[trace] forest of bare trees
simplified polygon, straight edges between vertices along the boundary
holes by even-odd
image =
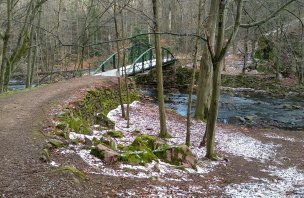
[[[109,0],[105,1],[95,0],[51,0],[1,0],[0,5],[1,15],[0,28],[1,46],[0,93],[5,92],[11,80],[20,75],[27,88],[41,83],[40,73],[54,73],[60,71],[75,71],[73,75],[81,75],[85,69],[97,67],[99,62],[114,52],[132,45],[136,37],[147,36],[148,45],[154,45],[158,50],[161,45],[170,48],[181,59],[188,59],[193,62],[193,67],[198,68],[200,75],[198,82],[198,104],[195,111],[195,119],[208,120],[206,133],[208,149],[207,157],[211,158],[215,155],[213,150],[215,123],[217,115],[221,71],[225,69],[224,60],[227,53],[240,54],[243,58],[243,72],[256,69],[263,70],[276,74],[277,78],[293,76],[297,78],[299,83],[303,83],[304,58],[303,11],[304,2],[295,0],[248,1],[238,0],[231,1],[225,0],[208,1],[200,0],[137,1],[133,0]],[[164,99],[162,95],[162,70],[158,71],[160,109],[161,129],[161,136],[166,136],[165,115],[162,102]],[[50,75],[48,80],[52,81],[54,77]],[[191,85],[190,92],[194,84],[194,79]],[[206,144],[204,139],[201,144]]]

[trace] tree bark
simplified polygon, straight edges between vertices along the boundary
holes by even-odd
[[[211,55],[212,59],[213,73],[213,78],[212,85],[213,87],[212,92],[210,109],[208,113],[208,119],[206,128],[207,128],[206,134],[207,138],[207,152],[206,157],[215,161],[217,158],[214,147],[215,147],[215,129],[218,112],[219,101],[221,80],[221,65],[227,51],[231,44],[234,40],[237,34],[240,25],[241,15],[242,17],[243,0],[237,0],[237,7],[236,20],[234,26],[233,31],[224,47],[225,30],[226,12],[226,8],[227,0],[219,0],[219,16],[218,20],[217,35],[215,52],[213,53],[209,46],[209,51]]]
[[[190,140],[191,136],[191,128],[190,130],[191,124],[192,105],[192,99],[193,89],[195,82],[196,71],[197,65],[197,58],[198,50],[199,38],[196,38],[194,49],[193,60],[193,69],[191,77],[191,82],[189,86],[188,104],[187,111],[187,124],[186,141],[186,145],[189,146],[190,146],[191,142]],[[200,29],[202,10],[202,0],[199,0],[198,8],[197,25],[196,34],[199,35],[200,33]]]
[[[160,39],[160,35],[158,34],[154,34],[155,40],[155,45],[156,61],[157,81],[157,91],[159,107],[159,112],[160,128],[160,132],[159,136],[162,137],[166,137],[168,136],[166,122],[165,107],[164,103],[163,84],[162,62],[161,52]],[[160,28],[159,27],[159,9],[160,3],[159,5],[159,0],[152,0],[153,5],[154,23],[154,33],[159,32]]]
[[[29,45],[30,45],[28,50],[27,65],[27,71],[26,84],[26,88],[27,88],[31,87],[30,78],[31,78],[31,74],[32,58],[32,54],[33,50],[32,47],[33,45],[34,31],[32,26],[30,29],[30,36]]]
[[[9,66],[8,49],[9,42],[11,31],[11,26],[13,7],[13,0],[7,0],[7,22],[5,34],[4,33],[3,39],[2,58],[1,68],[0,73],[0,93],[2,93],[4,92],[5,76],[5,72],[8,66]]]
[[[125,112],[125,111],[123,103],[122,94],[122,84],[120,72],[121,56],[120,52],[119,41],[116,42],[117,58],[117,77],[119,88],[119,97],[121,109],[122,117],[124,118],[126,117]],[[117,1],[115,1],[114,6],[114,21],[116,36],[117,41],[120,37],[118,29],[117,18]]]
[[[200,63],[200,73],[199,77],[198,86],[197,100],[195,112],[195,118],[201,120],[206,120],[207,118],[209,108],[210,104],[210,98],[212,86],[211,84],[212,76],[212,71],[211,67],[212,63],[208,51],[208,47],[206,43],[205,43],[203,47],[203,51],[202,56]],[[206,33],[204,33],[208,36],[209,40],[209,43],[213,51],[214,49],[214,45],[216,29],[216,23],[218,15],[218,8],[219,0],[215,0],[211,2],[211,4],[210,9],[208,15],[207,23],[205,29],[206,29]]]

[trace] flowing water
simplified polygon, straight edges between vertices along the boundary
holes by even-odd
[[[255,126],[272,126],[289,129],[304,129],[304,102],[303,98],[297,97],[276,98],[272,97],[252,95],[250,96],[239,96],[223,93],[220,97],[219,111],[218,116],[218,121],[227,124],[241,124]],[[188,94],[180,93],[168,93],[166,99],[166,106],[174,110],[179,114],[186,117],[187,109]],[[154,97],[154,92],[146,90],[144,93],[149,96]],[[192,112],[194,111],[196,100],[196,95],[193,95],[193,108]]]
[[[8,90],[20,90],[25,89],[25,85],[23,81],[13,80],[11,80],[8,85]]]

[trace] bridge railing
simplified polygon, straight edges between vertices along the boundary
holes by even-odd
[[[139,51],[143,50],[143,46],[134,46],[130,47],[123,49],[120,50],[120,65],[123,65],[122,61],[124,56],[125,58],[125,64],[128,65],[132,64],[134,61],[134,57],[132,56],[136,55],[137,51]],[[99,65],[94,73],[104,72],[108,70],[116,69],[118,66],[118,53],[116,52],[110,56],[104,61]]]
[[[150,70],[151,68],[156,66],[155,48],[150,48],[143,53],[132,63],[131,67],[128,68],[127,71],[124,71],[124,68],[122,68],[121,73],[121,75],[125,75],[126,74],[132,76],[133,76],[138,73],[142,73],[146,71],[146,70]],[[161,48],[162,61],[162,65],[164,66],[170,64],[176,60],[172,53],[166,48]]]

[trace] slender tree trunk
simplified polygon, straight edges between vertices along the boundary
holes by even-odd
[[[160,44],[160,37],[159,33],[154,35],[155,39],[155,45],[156,61],[157,81],[157,91],[159,107],[160,130],[160,132],[159,136],[162,137],[167,137],[168,135],[166,123],[165,107],[164,100],[163,80],[162,65],[161,47]],[[154,23],[154,33],[159,32],[160,28],[159,27],[159,14],[160,4],[159,0],[152,0],[153,5]]]
[[[256,42],[258,42],[254,39],[252,39],[251,42],[251,51],[250,56],[252,61],[253,67],[255,70],[257,67],[257,63],[254,57],[254,55],[256,47]]]
[[[191,136],[191,123],[192,105],[192,99],[193,89],[195,82],[196,71],[197,65],[197,56],[198,50],[199,38],[196,38],[194,49],[193,62],[193,69],[191,77],[191,82],[189,86],[188,104],[187,113],[187,126],[186,141],[186,145],[190,147],[191,141],[190,142]],[[198,9],[197,24],[196,35],[199,35],[200,33],[201,18],[202,12],[202,0],[199,0]]]
[[[38,47],[38,34],[35,30],[34,35],[35,33],[35,47],[33,49],[32,63],[31,67],[30,80],[30,84],[32,87],[34,79],[34,74],[36,66],[37,61]]]
[[[126,104],[127,102],[126,117],[125,117],[127,120],[127,128],[131,127],[130,126],[130,104],[129,89],[128,78],[127,71],[126,58],[126,54],[127,52],[125,48],[125,40],[122,41],[123,55],[123,61],[124,71],[124,75],[126,94]],[[121,18],[121,34],[123,39],[125,36],[124,16],[124,13],[122,9]]]
[[[32,45],[33,47],[34,32],[33,25],[30,29],[30,37],[29,44],[30,46],[28,50],[27,65],[27,71],[26,84],[26,88],[32,87],[31,86],[31,74],[32,58],[32,54],[33,50]]]
[[[117,58],[117,77],[119,88],[119,97],[122,114],[123,119],[124,118],[126,117],[125,113],[124,104],[123,106],[122,91],[122,84],[120,72],[121,56],[120,52],[119,41],[116,42]],[[116,34],[116,39],[118,40],[120,38],[118,29],[117,18],[117,3],[115,0],[114,7],[114,22]]]
[[[304,39],[303,36],[301,41],[302,43],[301,49],[302,47],[302,61],[300,66],[301,68],[300,81],[299,82],[300,84],[304,84]]]
[[[7,68],[9,63],[8,56],[8,48],[11,31],[11,25],[13,8],[13,4],[12,0],[7,0],[7,20],[6,29],[3,40],[2,56],[2,60],[0,74],[0,93],[2,93],[4,92],[5,76],[5,72]]]
[[[249,33],[249,29],[246,29],[245,37],[244,42],[244,50],[243,54],[244,52],[243,59],[244,57],[243,63],[242,74],[245,74],[245,72],[248,66],[247,67],[248,63],[248,49]]]
[[[214,149],[215,137],[215,127],[217,118],[219,102],[220,91],[221,77],[221,71],[220,69],[222,60],[218,57],[221,53],[223,47],[225,30],[225,19],[226,15],[225,11],[226,1],[220,0],[219,5],[219,9],[218,16],[219,14],[218,23],[218,34],[216,42],[215,52],[215,56],[213,61],[212,62],[213,70],[212,89],[211,102],[210,109],[208,113],[207,130],[206,137],[207,135],[207,152],[206,157],[210,159],[216,159],[217,157]]]

